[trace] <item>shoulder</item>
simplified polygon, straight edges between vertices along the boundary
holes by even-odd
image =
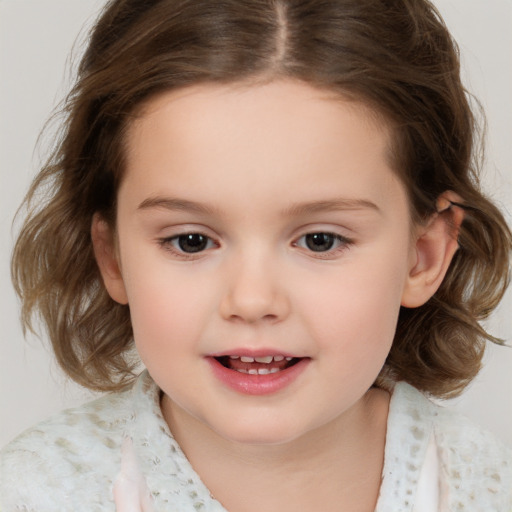
[[[76,510],[81,510],[80,503],[91,503],[91,497],[97,496],[96,510],[103,510],[102,503],[105,495],[110,495],[109,485],[119,468],[120,447],[123,440],[123,433],[133,419],[133,415],[129,390],[118,393],[107,395],[80,407],[64,411],[26,431],[0,451],[0,509],[10,510],[20,506],[25,510],[58,510],[66,503],[66,509],[72,510],[76,503]]]
[[[512,511],[512,450],[494,436],[448,406],[442,406],[434,403],[413,387],[401,382],[396,386],[391,403],[389,427],[400,430],[406,424],[412,440],[422,439],[420,452],[424,453],[427,438],[435,442],[439,467],[439,476],[441,496],[446,510],[499,511]],[[418,460],[424,460],[422,455]]]
[[[482,510],[491,511],[512,510],[512,450],[493,435],[468,419],[447,407],[436,407],[436,413],[434,421],[434,431],[440,459],[442,480],[448,483],[454,507],[463,504],[470,510]]]
[[[115,498],[124,499],[126,489],[132,490],[131,483],[135,474],[138,483],[151,494],[157,510],[164,511],[188,510],[225,511],[221,505],[212,498],[170,432],[161,412],[160,403],[161,391],[145,370],[136,381],[133,387],[122,392],[105,396],[81,407],[62,412],[22,434],[0,452],[0,508],[3,512],[17,510],[28,512],[88,512],[92,510],[100,512],[115,510],[114,489],[118,491]]]

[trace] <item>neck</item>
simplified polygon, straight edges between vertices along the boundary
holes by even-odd
[[[349,410],[329,423],[287,443],[271,445],[255,445],[233,442],[222,437],[198,420],[188,415],[165,397],[162,403],[164,414],[174,436],[194,468],[213,495],[229,512],[276,511],[288,510],[315,511],[320,510],[327,512],[336,510],[373,511],[376,504],[382,474],[389,395],[382,390],[372,389]]]

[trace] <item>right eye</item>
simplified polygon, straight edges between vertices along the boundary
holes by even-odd
[[[179,253],[192,254],[201,252],[216,246],[212,239],[207,236],[200,233],[186,233],[161,240],[161,244],[165,247],[167,247]]]

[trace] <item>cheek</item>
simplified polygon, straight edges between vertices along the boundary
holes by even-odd
[[[172,267],[161,257],[152,257],[150,252],[145,254],[135,250],[130,258],[123,262],[123,272],[128,298],[131,318],[136,346],[142,358],[152,350],[158,353],[179,351],[186,346],[185,340],[196,340],[204,322],[205,310],[209,294],[207,289],[200,283],[186,278],[187,273]]]
[[[368,350],[375,351],[385,357],[390,348],[394,337],[406,272],[405,257],[399,257],[392,251],[373,252],[381,257],[377,260],[373,257],[354,259],[343,266],[333,275],[317,284],[319,293],[309,294],[310,300],[301,305],[302,311],[308,311],[307,315],[310,321],[310,328],[318,331],[312,335],[321,343],[325,343],[327,351],[340,352],[354,351],[363,354]]]

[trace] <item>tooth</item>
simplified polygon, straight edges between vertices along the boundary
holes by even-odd
[[[294,358],[291,357],[286,357],[286,361],[290,361]]]
[[[275,362],[279,362],[284,360],[285,358],[286,357],[280,355],[278,356],[274,356],[273,358]]]
[[[248,372],[248,374],[252,375],[256,375],[258,374],[258,370],[256,369],[249,369]]]
[[[247,374],[248,372],[247,370],[243,369],[237,369],[236,371],[240,373],[242,373]]]
[[[265,375],[270,373],[270,370],[265,368],[261,368],[257,370],[257,373],[260,375]]]
[[[229,355],[230,359],[237,360],[235,359],[240,359],[240,356],[234,355],[230,355],[230,357]]]
[[[272,373],[276,373],[280,371],[280,369],[276,368],[271,368],[269,371],[269,373],[274,374]]]
[[[241,361],[247,363],[252,363],[254,362],[254,358],[246,356],[241,356]]]
[[[273,358],[273,356],[266,356],[262,357],[256,357],[255,360],[256,362],[261,363],[265,363],[267,364],[272,362]]]

